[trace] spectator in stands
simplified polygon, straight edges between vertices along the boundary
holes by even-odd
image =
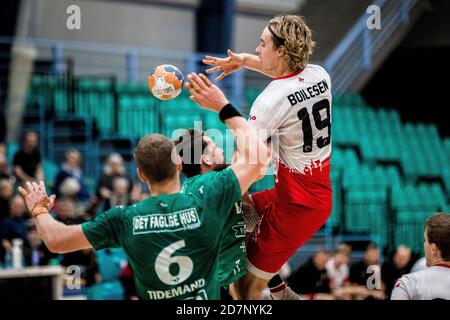
[[[350,284],[353,290],[355,299],[366,299],[371,298],[380,299],[384,299],[385,297],[381,281],[381,270],[379,264],[379,248],[374,244],[369,244],[366,249],[362,260],[353,264],[350,268],[349,278]],[[370,287],[368,286],[375,283],[375,288]]]
[[[71,211],[73,211],[75,215],[82,215],[85,211],[85,207],[84,203],[80,202],[77,197],[81,187],[79,182],[76,178],[72,177],[67,177],[61,184],[59,188],[60,194],[60,200],[65,200],[69,203],[71,207]]]
[[[6,157],[7,155],[7,151],[6,144],[4,143],[0,143],[0,155],[2,155]]]
[[[0,179],[11,179],[12,175],[12,173],[10,167],[9,167],[7,162],[6,155],[0,152]]]
[[[50,252],[45,245],[39,235],[37,231],[35,226],[31,226],[27,233],[27,240],[24,244],[24,261],[26,266],[40,266],[47,265],[51,259],[55,257],[56,255]]]
[[[13,166],[14,164],[14,172],[20,185],[26,181],[39,181],[44,180],[44,176],[41,164],[41,157],[40,152],[38,146],[38,136],[36,132],[32,131],[27,131],[24,135],[22,142],[22,146],[20,150],[14,155]]]
[[[374,244],[369,244],[366,249],[362,260],[353,264],[350,269],[350,274],[349,279],[352,284],[366,286],[367,281],[371,274],[368,270],[369,266],[379,266],[379,251],[378,247]]]
[[[111,196],[109,200],[110,204],[110,208],[113,207],[119,206],[130,205],[131,203],[131,196],[129,192],[129,182],[126,178],[122,177],[116,177],[113,182],[113,187]]]
[[[141,193],[136,189],[140,186],[134,183],[132,179],[126,172],[124,165],[123,159],[121,155],[116,153],[112,153],[107,159],[104,167],[104,171],[100,179],[96,194],[100,201],[104,202],[103,210],[105,211],[110,209],[111,207],[116,206],[111,204],[112,197],[117,197],[117,194],[113,196],[114,190],[114,182],[118,181],[116,187],[120,193],[124,196],[125,191],[130,199],[136,192]],[[126,183],[126,190],[122,190]],[[138,201],[140,199],[134,199],[134,201]],[[123,178],[118,180],[117,178]],[[116,201],[117,199],[113,200]]]
[[[328,252],[320,250],[311,258],[287,279],[287,281],[292,290],[299,294],[306,295],[311,299],[317,299],[316,294],[330,294],[331,290],[329,284],[329,280],[326,269],[326,265],[330,257]]]
[[[90,196],[88,192],[87,188],[83,181],[82,172],[80,167],[81,161],[81,155],[79,151],[73,149],[65,152],[65,162],[63,163],[61,171],[57,174],[54,186],[55,190],[54,190],[57,197],[61,197],[61,188],[66,179],[70,178],[74,178],[74,179],[69,180],[71,186],[75,184],[72,183],[75,179],[79,186],[79,188],[75,195],[75,199],[78,201],[85,202],[89,200]]]
[[[99,282],[98,275],[98,267],[96,262],[95,255],[91,249],[63,254],[61,258],[61,265],[66,266],[76,265],[81,267],[82,273],[82,278],[86,286],[90,286],[98,282]],[[66,198],[57,199],[54,206],[54,212],[56,215],[55,219],[67,225],[77,225],[87,221],[85,214],[77,208],[77,204],[73,201]]]
[[[4,114],[4,108],[0,108],[0,142],[3,142],[6,138],[6,133],[7,129],[6,122],[6,118]],[[4,101],[2,95],[4,95],[4,94],[0,92],[0,104],[1,102],[2,106]]]
[[[424,247],[426,263],[427,268],[421,270],[414,273],[403,275],[395,285],[391,297],[392,300],[450,300],[450,214],[442,213],[435,213],[425,222],[424,243]]]
[[[121,155],[117,153],[112,153],[107,157],[103,171],[102,175],[99,182],[98,191],[102,196],[106,191],[101,189],[107,189],[106,193],[112,191],[113,183],[114,178],[119,177],[125,177],[130,183],[130,191],[131,193],[132,183],[133,182],[131,178],[126,172],[123,159]]]
[[[0,226],[1,226],[3,219],[9,216],[9,214],[10,204],[14,194],[13,190],[14,186],[12,182],[10,180],[6,179],[0,179]]]
[[[0,228],[0,232],[3,249],[6,251],[10,251],[12,247],[12,240],[16,238],[20,238],[24,241],[26,240],[27,228],[27,220],[24,216],[27,214],[27,210],[24,199],[18,195],[12,198],[9,211],[9,217],[5,218],[2,222]]]
[[[342,288],[349,280],[349,268],[348,263],[350,259],[351,253],[351,247],[347,244],[343,243],[338,246],[334,255],[332,258],[330,258],[326,265],[327,274],[330,281],[330,288],[333,290],[338,288]]]
[[[382,280],[384,284],[385,288],[386,295],[390,296],[395,284],[400,277],[410,272],[412,266],[411,251],[410,249],[404,246],[399,246],[396,251],[391,261],[389,260],[384,263],[381,270]]]
[[[81,270],[81,274],[82,282],[87,288],[101,281],[98,266],[95,255],[93,249],[87,249],[63,254],[60,262],[62,266],[67,267],[75,265],[79,266]]]
[[[63,198],[56,200],[54,207],[54,212],[56,215],[55,219],[67,225],[77,225],[87,221],[85,214],[78,208],[74,202],[68,199]]]
[[[11,181],[5,179],[1,179],[0,182],[0,241],[2,238],[2,224],[3,220],[9,216],[10,204],[13,197],[13,185]],[[0,266],[4,262],[5,250],[4,246],[0,244]]]

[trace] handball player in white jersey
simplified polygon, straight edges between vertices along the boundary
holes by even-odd
[[[252,200],[260,218],[247,244],[248,258],[247,264],[248,274],[239,280],[238,289],[241,299],[261,299],[265,286],[274,287],[269,282],[277,273],[285,262],[310,238],[315,234],[326,221],[331,213],[332,199],[332,192],[329,174],[330,170],[331,140],[331,109],[332,101],[330,76],[322,67],[307,63],[314,47],[311,31],[301,17],[293,15],[286,15],[273,18],[264,29],[255,55],[244,53],[237,54],[228,49],[228,58],[221,58],[206,56],[203,63],[213,66],[207,72],[223,71],[216,79],[219,80],[241,68],[253,70],[272,78],[271,82],[253,103],[250,113],[250,122],[259,132],[261,138],[265,141],[271,141],[274,149],[275,188],[251,195]],[[284,284],[280,283],[279,289],[284,290]]]
[[[402,276],[397,282],[392,292],[391,300],[450,300],[450,214],[442,213],[436,213],[429,218],[425,223],[424,242],[424,249],[427,268],[419,271]]]

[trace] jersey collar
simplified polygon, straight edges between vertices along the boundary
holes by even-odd
[[[449,264],[437,263],[439,264],[435,264],[432,266],[436,266],[448,268],[450,269],[450,265]]]
[[[304,69],[300,69],[299,71],[289,74],[285,75],[281,77],[274,78],[273,80],[278,80],[291,78],[296,76],[300,74],[304,71]]]

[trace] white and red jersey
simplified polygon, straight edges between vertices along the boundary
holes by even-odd
[[[250,113],[250,122],[257,130],[260,136],[264,140],[271,138],[274,148],[274,165],[276,188],[279,194],[283,193],[286,202],[299,202],[308,204],[312,202],[303,190],[313,191],[320,190],[321,186],[316,184],[317,181],[329,182],[329,167],[331,151],[331,111],[332,99],[330,75],[321,67],[316,65],[308,64],[304,70],[279,78],[275,78],[257,98],[253,103]],[[308,177],[314,178],[312,183]],[[300,198],[304,198],[300,201],[296,201]]]
[[[420,271],[404,275],[398,280],[392,292],[391,300],[430,300],[439,299],[450,300],[450,265],[446,264],[437,264],[435,265]]]

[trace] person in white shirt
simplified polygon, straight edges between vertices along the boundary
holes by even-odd
[[[338,246],[334,255],[326,264],[327,275],[330,280],[330,288],[334,290],[335,289],[342,288],[348,281],[349,274],[349,270],[348,263],[350,258],[351,252],[351,247],[347,244],[343,243]]]
[[[425,237],[424,247],[426,262],[428,268],[402,276],[398,281],[395,286],[391,296],[391,300],[432,300],[439,299],[450,300],[450,214],[442,213],[435,213],[426,221],[425,226],[424,239]]]

